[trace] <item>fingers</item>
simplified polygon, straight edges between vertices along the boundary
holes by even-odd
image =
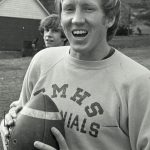
[[[1,122],[0,126],[0,130],[1,134],[5,135],[4,134],[6,133],[5,128],[6,128],[4,124],[4,118]],[[8,134],[8,131],[7,132]]]
[[[15,107],[19,105],[19,100],[18,100],[16,101],[15,101],[10,104],[10,108]]]
[[[4,150],[7,150],[8,144],[8,140],[6,139],[5,138],[1,132],[1,136],[3,147]]]
[[[6,146],[8,143],[9,136],[9,132],[8,128],[4,126],[4,120],[2,120],[0,127],[1,136],[3,143],[5,143]]]
[[[1,132],[4,137],[8,139],[9,137],[9,133],[10,135],[9,130],[7,127],[3,127],[2,131]]]
[[[57,128],[53,127],[52,126],[51,130],[53,134],[58,142],[60,150],[68,150],[68,147],[66,143],[65,139],[61,133]]]
[[[5,116],[1,123],[0,128],[1,132],[4,137],[8,139],[10,135],[10,133],[12,129],[11,127],[13,127],[15,125],[17,114],[22,108],[21,106],[17,106],[19,107],[14,107],[9,110],[9,111]]]
[[[12,107],[9,111],[5,116],[5,126],[13,126],[15,124],[18,112],[22,109],[22,106],[15,106],[17,107]]]
[[[9,127],[9,126],[13,126],[14,124],[15,119],[14,118],[13,116],[15,116],[14,113],[12,117],[12,113],[9,113],[5,115],[5,119],[4,122],[5,120],[4,126]]]
[[[20,106],[14,106],[14,107],[10,109],[8,113],[5,115],[4,113],[4,118],[1,122],[0,127],[1,137],[3,144],[4,149],[7,150],[7,147],[10,136],[10,133],[12,129],[11,127],[14,125],[17,117],[17,113],[23,108]]]
[[[35,141],[34,143],[34,147],[35,147],[40,150],[56,150],[56,149],[50,146],[39,141]]]
[[[68,147],[65,140],[63,136],[60,132],[59,130],[54,127],[53,126],[51,130],[55,137],[59,145],[60,150],[68,150]],[[56,149],[48,145],[38,141],[35,141],[34,144],[35,147],[40,150],[56,150]]]
[[[22,108],[22,106],[15,106],[17,107],[13,107],[16,114],[20,112]],[[10,110],[11,110],[11,109],[10,108]]]

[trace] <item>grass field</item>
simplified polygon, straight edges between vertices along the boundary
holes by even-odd
[[[13,53],[0,53],[0,121],[3,117],[3,112],[8,110],[9,106],[11,102],[18,99],[21,88],[21,87],[26,70],[31,60],[31,57],[27,57],[23,58],[19,55],[19,53],[11,52]],[[130,57],[142,64],[150,69],[150,36],[144,36],[120,37],[116,37],[112,42],[111,44]],[[2,146],[0,141],[0,150],[2,150]]]

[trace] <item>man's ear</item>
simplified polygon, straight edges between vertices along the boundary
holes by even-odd
[[[115,19],[115,17],[111,17],[107,18],[106,24],[107,28],[108,28],[112,27],[115,22],[116,17]]]

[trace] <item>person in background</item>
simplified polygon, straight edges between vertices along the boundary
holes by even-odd
[[[59,15],[55,14],[52,14],[46,17],[47,18],[42,19],[39,26],[39,30],[41,34],[43,37],[45,45],[45,47],[51,47],[62,46],[66,45],[67,41],[67,39],[61,26],[60,21]]]
[[[52,99],[58,107],[65,121],[65,139],[55,127],[51,129],[59,144],[60,150],[150,150],[150,91],[150,71],[146,68],[120,52],[115,48],[110,46],[108,42],[113,38],[117,29],[120,13],[120,0],[57,0],[56,2],[61,20],[61,24],[65,34],[69,42],[70,46],[56,47],[49,48],[38,53],[33,59],[27,71],[23,84],[22,89],[18,103],[18,106],[23,106],[27,103],[29,99],[32,100],[34,93],[42,89],[42,91]],[[15,121],[17,114],[17,108],[13,112],[9,111],[5,118],[6,126],[2,123],[1,126],[2,130],[0,131],[7,137],[10,133],[9,128]],[[35,141],[34,146],[40,150],[55,150],[54,148],[39,141]]]
[[[142,31],[140,27],[137,27],[138,34],[141,35],[142,35]]]
[[[55,14],[51,14],[40,21],[39,30],[43,38],[44,42],[45,45],[42,47],[50,47],[63,46],[69,43],[66,42],[68,41],[66,37],[60,24],[60,20],[59,15]],[[35,38],[32,42],[32,47],[34,52],[33,53],[34,56],[39,50],[38,46],[39,38]]]
[[[36,38],[32,40],[32,45],[33,51],[33,55],[37,53],[39,50],[38,51],[38,46],[39,38]]]

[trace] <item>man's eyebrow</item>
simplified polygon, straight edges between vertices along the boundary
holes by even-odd
[[[92,3],[86,3],[86,2],[82,4],[84,8],[85,7],[95,7],[98,6]]]
[[[64,3],[64,5],[62,6],[67,7],[71,7],[75,4],[71,3]]]

